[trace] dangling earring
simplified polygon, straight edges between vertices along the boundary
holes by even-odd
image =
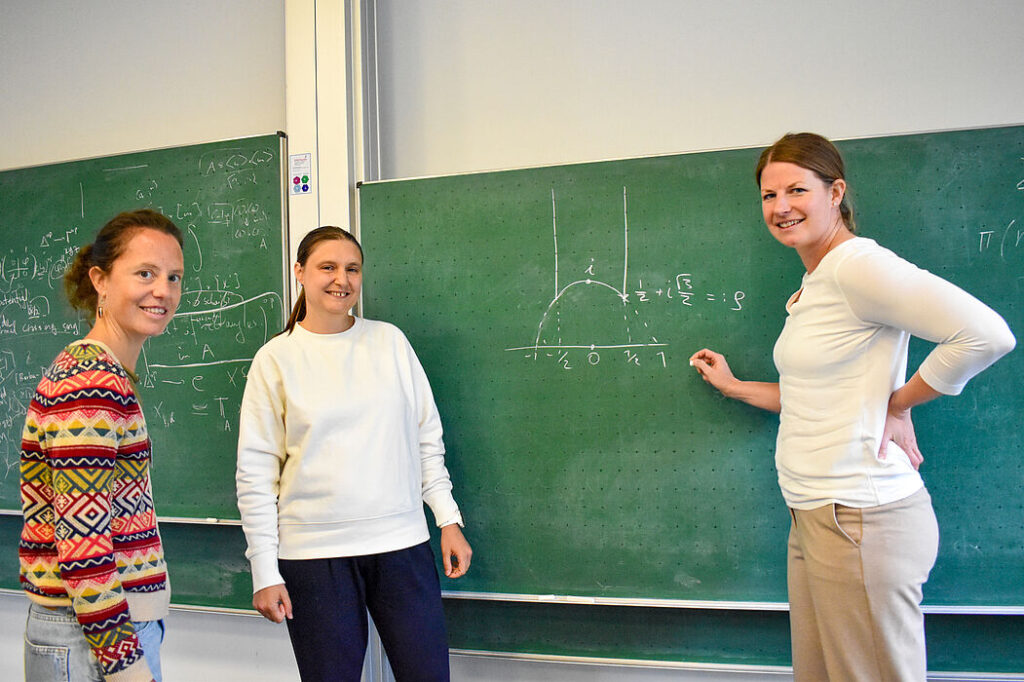
[[[97,312],[97,318],[102,318],[104,314],[104,307],[106,299],[104,294],[100,299],[98,303]]]

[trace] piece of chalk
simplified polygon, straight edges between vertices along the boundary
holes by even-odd
[[[691,360],[690,359],[689,364],[691,367],[695,365],[694,364],[693,360]]]

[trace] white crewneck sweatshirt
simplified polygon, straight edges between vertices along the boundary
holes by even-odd
[[[813,509],[833,502],[852,507],[876,506],[902,499],[921,489],[923,482],[904,452],[892,442],[883,461],[878,456],[890,394],[906,382],[908,344],[910,334],[937,343],[918,370],[927,384],[943,394],[958,395],[967,381],[1014,347],[1015,339],[1001,316],[953,284],[913,265],[869,239],[857,238],[840,244],[824,257],[816,269],[804,276],[802,289],[787,303],[788,318],[774,348],[774,360],[780,376],[781,410],[776,456],[780,487],[788,506],[798,509]]]
[[[284,582],[278,570],[277,559],[309,559],[373,554],[410,547],[429,539],[422,503],[429,505],[439,526],[462,522],[444,460],[441,423],[425,373],[404,334],[392,324],[356,318],[353,327],[338,334],[316,334],[296,325],[292,333],[276,336],[258,351],[249,370],[241,410],[236,479],[239,509],[248,544],[254,591]]]

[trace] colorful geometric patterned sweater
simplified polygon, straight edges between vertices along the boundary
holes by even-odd
[[[21,493],[24,521],[19,547],[21,585],[31,600],[45,606],[72,606],[86,638],[108,681],[123,682],[152,679],[136,635],[133,621],[159,620],[167,615],[170,592],[155,512],[150,477],[150,441],[141,407],[126,371],[108,348],[92,340],[80,340],[64,348],[45,373],[30,404],[23,433],[21,457]]]

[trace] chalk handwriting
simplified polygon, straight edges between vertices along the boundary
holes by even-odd
[[[505,351],[522,353],[524,358],[552,361],[566,372],[582,367],[596,367],[614,359],[631,367],[667,368],[669,363],[668,343],[660,340],[652,331],[643,311],[654,310],[650,306],[670,305],[688,308],[712,306],[733,315],[744,311],[745,291],[737,289],[724,290],[717,286],[703,286],[696,271],[680,271],[669,280],[652,283],[637,278],[635,287],[628,288],[630,263],[628,189],[622,188],[622,263],[611,266],[591,256],[586,266],[567,277],[560,268],[557,194],[551,189],[551,220],[553,296],[541,314],[532,343],[505,348]],[[587,316],[607,317],[596,324],[601,331],[597,332],[593,323],[580,324],[579,314],[575,310],[585,299],[588,303]],[[622,276],[621,285],[600,274],[620,268]],[[591,331],[580,333],[579,326]]]
[[[195,427],[230,433],[236,432],[240,397],[254,352],[281,328],[284,303],[281,294],[268,290],[279,268],[239,271],[237,255],[225,258],[223,253],[241,253],[264,259],[275,239],[280,240],[277,208],[272,211],[259,200],[238,197],[229,189],[254,184],[276,157],[269,149],[245,152],[230,145],[204,153],[198,162],[198,185],[183,195],[173,195],[145,164],[103,169],[106,175],[127,178],[125,190],[142,205],[151,206],[174,219],[185,234],[186,273],[180,307],[163,335],[146,341],[137,367],[140,395],[152,428],[180,428],[183,417]],[[0,245],[0,480],[18,475],[21,432],[27,408],[46,367],[62,346],[87,334],[91,321],[70,312],[64,299],[62,277],[94,226],[84,224],[90,191],[88,184],[77,182],[73,212],[65,222],[38,227],[7,225],[14,238]],[[195,419],[210,419],[207,426],[196,425]]]
[[[993,251],[995,246],[998,246],[998,253],[1001,260],[1006,261],[1008,256],[1024,246],[1024,226],[1018,227],[1016,219],[1012,219],[1007,224],[1005,228],[999,232],[992,230],[979,231],[979,253],[985,254],[987,252]]]

